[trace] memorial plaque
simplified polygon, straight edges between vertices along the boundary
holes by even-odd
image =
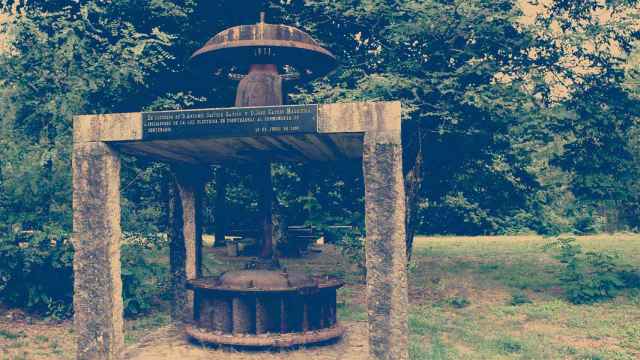
[[[318,105],[291,105],[285,106],[251,107],[211,109],[171,111],[147,112],[142,113],[143,129],[143,140],[206,137],[241,137],[306,133],[316,133],[317,129]]]

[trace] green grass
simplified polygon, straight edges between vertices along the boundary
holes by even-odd
[[[413,262],[410,267],[410,286],[414,295],[409,322],[411,334],[410,359],[610,359],[623,360],[640,359],[640,311],[638,291],[630,291],[611,301],[589,305],[574,305],[564,300],[558,277],[561,265],[542,249],[549,240],[533,236],[512,237],[437,237],[417,239]],[[640,235],[628,235],[581,237],[578,242],[587,250],[605,251],[620,254],[626,263],[640,268]],[[452,306],[452,299],[467,299],[466,306]]]
[[[4,329],[0,329],[0,338],[3,338],[9,340],[16,340],[22,337],[24,337],[24,334],[18,332],[14,332],[9,330]]]
[[[144,317],[127,321],[126,323],[125,336],[125,342],[127,345],[135,343],[142,337],[149,334],[149,332],[169,324],[171,320],[169,313],[157,312]]]
[[[500,237],[440,237],[418,238],[409,271],[412,304],[409,317],[411,359],[600,359],[640,359],[640,324],[640,294],[629,293],[605,303],[578,306],[565,302],[560,286],[559,277],[561,266],[544,247],[551,240],[536,236],[504,236]],[[341,321],[367,321],[361,277],[351,275],[353,271],[335,255],[322,258],[282,260],[289,269],[311,273],[332,273],[344,279],[348,284],[338,293],[338,315]],[[579,237],[579,242],[586,250],[605,251],[620,254],[628,264],[640,267],[640,235]],[[205,262],[209,273],[241,266],[244,260],[207,256]]]
[[[409,268],[410,298],[409,324],[410,336],[409,352],[412,360],[446,359],[450,360],[505,359],[584,359],[630,360],[640,359],[640,290],[629,291],[610,301],[588,305],[573,305],[565,300],[558,278],[562,267],[543,246],[551,240],[535,236],[499,237],[433,237],[416,239],[416,248]],[[347,285],[338,291],[338,316],[342,322],[363,322],[367,320],[364,279],[338,254],[334,252],[302,259],[284,259],[283,263],[292,271],[306,271],[319,274],[332,273],[344,279]],[[37,333],[6,327],[0,333],[0,360],[6,355],[1,351],[3,346],[12,359],[35,354],[43,352],[54,358],[73,358],[73,350],[64,342],[73,337],[71,329],[55,333]],[[620,254],[626,264],[640,268],[640,235],[623,234],[611,236],[605,235],[578,238],[585,250],[606,251]],[[126,344],[131,344],[171,321],[165,312],[160,312],[126,322]],[[247,258],[225,258],[209,251],[204,258],[205,274],[215,274],[228,269],[241,268]],[[153,261],[169,262],[164,254]]]
[[[49,337],[44,335],[36,335],[34,338],[34,340],[38,343],[47,343],[49,341]]]
[[[365,307],[361,305],[354,305],[338,304],[337,308],[338,312],[338,316],[341,321],[367,321],[367,313]]]

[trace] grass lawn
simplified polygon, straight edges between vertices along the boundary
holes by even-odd
[[[550,240],[535,236],[507,236],[503,237],[417,237],[409,274],[411,304],[409,324],[411,332],[411,359],[640,359],[640,292],[628,292],[611,301],[590,305],[573,305],[565,301],[558,280],[561,264],[542,248]],[[46,359],[73,358],[73,333],[69,322],[49,325],[41,321],[6,321],[7,314],[0,314],[0,359]],[[284,260],[284,265],[293,270],[315,273],[331,273],[344,278],[348,283],[339,293],[339,317],[344,322],[365,322],[366,318],[363,278],[356,268],[332,249],[327,249],[323,254],[303,259]],[[617,234],[579,237],[579,243],[587,250],[597,250],[620,254],[626,263],[640,268],[640,235]],[[170,322],[166,314],[157,313],[147,317],[127,322],[126,342],[133,345],[149,331]],[[214,274],[223,269],[240,267],[245,260],[224,258],[214,251],[206,250],[204,261],[205,274]],[[167,262],[162,256],[158,261]]]
[[[626,293],[612,301],[591,305],[574,305],[565,301],[558,283],[560,264],[543,251],[543,245],[550,241],[533,235],[513,237],[423,237],[417,239],[410,277],[410,297],[413,304],[410,317],[412,359],[640,359],[640,294]],[[579,243],[587,250],[597,250],[620,254],[625,262],[640,268],[640,235],[599,235],[579,238]],[[528,300],[532,302],[518,305],[511,305]]]

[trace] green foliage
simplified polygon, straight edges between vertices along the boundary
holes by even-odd
[[[337,308],[339,318],[345,321],[351,321],[366,322],[368,318],[367,310],[364,306],[356,304],[352,304],[338,303]]]
[[[340,250],[342,254],[358,267],[359,270],[364,274],[366,271],[366,262],[364,244],[364,239],[361,232],[356,227],[350,231],[345,232],[336,244]]]
[[[509,302],[509,305],[514,306],[533,303],[532,302],[527,293],[523,291],[517,291],[513,293]]]
[[[72,312],[73,280],[73,247],[65,240],[55,241],[45,237],[43,233],[31,232],[16,232],[11,242],[4,239],[0,243],[0,292],[0,302],[8,306],[22,308],[30,312],[59,319],[68,318]],[[131,243],[122,246],[122,274],[125,315],[130,316],[140,315],[152,309],[166,292],[167,276],[166,267],[149,261],[150,246],[139,243]]]
[[[593,234],[599,232],[603,229],[602,219],[597,216],[592,208],[586,207],[582,207],[576,211],[572,214],[573,222],[572,228],[574,233],[580,235],[584,235]]]
[[[568,300],[575,304],[584,304],[611,299],[618,295],[622,290],[638,286],[638,272],[621,264],[618,256],[605,253],[590,251],[584,252],[582,248],[574,238],[558,238],[546,247],[559,250],[555,257],[564,265],[560,278]]]
[[[495,232],[499,219],[513,216],[517,209],[529,208],[528,197],[534,194],[539,187],[534,177],[527,170],[529,149],[517,145],[522,139],[519,133],[536,118],[536,105],[522,89],[522,66],[529,62],[522,50],[532,45],[532,34],[514,23],[520,11],[511,1],[431,1],[375,2],[323,1],[292,1],[280,6],[282,15],[305,26],[340,56],[344,64],[327,80],[332,84],[318,83],[291,97],[296,102],[319,102],[353,100],[402,100],[405,111],[405,171],[409,171],[416,162],[409,154],[422,154],[424,172],[419,177],[424,179],[422,196],[428,200],[421,215],[421,232],[471,234]],[[495,81],[496,77],[509,73],[515,78],[512,82]]]
[[[552,163],[567,172],[572,178],[569,187],[579,203],[598,210],[606,208],[627,214],[634,214],[640,199],[640,188],[636,179],[640,173],[640,157],[636,146],[640,112],[640,99],[637,95],[637,86],[632,85],[637,75],[634,55],[637,51],[637,42],[640,35],[637,30],[637,19],[639,14],[638,1],[597,1],[573,2],[555,1],[550,16],[543,21],[539,19],[540,25],[549,26],[553,21],[564,30],[553,47],[559,49],[574,48],[563,58],[559,59],[557,68],[561,75],[556,79],[556,85],[571,93],[557,105],[565,115],[558,117],[552,116],[550,124],[555,132],[562,135],[562,151],[554,157]],[[611,216],[606,219],[613,231],[625,226],[637,227],[637,216]],[[569,66],[577,60],[584,66]]]
[[[463,296],[457,296],[450,298],[447,302],[453,307],[457,309],[461,309],[466,307],[470,305],[470,301],[467,297]]]
[[[2,338],[10,340],[16,340],[20,338],[25,336],[24,333],[20,332],[21,333],[16,333],[9,330],[1,329],[0,330],[0,338]]]
[[[142,32],[133,23],[122,20],[111,3],[89,1],[70,4],[66,2],[48,2],[44,4],[35,1],[23,6],[2,28],[3,39],[11,40],[7,49],[0,51],[0,178],[0,274],[0,301],[11,306],[19,306],[34,312],[60,317],[70,315],[72,303],[72,248],[69,242],[71,231],[71,129],[73,114],[119,112],[139,109],[144,105],[136,101],[145,98],[134,94],[145,91],[145,80],[165,65],[173,56],[165,51],[172,38],[155,27]],[[123,160],[123,223],[125,232],[154,236],[163,225],[162,190],[163,167],[129,160]],[[126,313],[131,314],[144,311],[147,289],[137,289],[136,283],[146,283],[144,270],[136,269],[138,257],[124,267]],[[188,101],[190,96],[177,94],[162,103]],[[169,3],[156,2],[158,12]]]
[[[121,250],[122,254],[122,274],[124,306],[124,310],[125,316],[138,316],[146,314],[153,310],[157,310],[161,304],[160,300],[168,295],[168,270],[166,266],[152,261],[152,254],[158,250],[155,246],[139,242],[131,242],[122,246]]]
[[[418,200],[407,200],[410,208],[417,207],[418,231],[425,233],[476,234],[534,232],[552,234],[567,231],[587,233],[603,229],[598,211],[604,206],[618,208],[621,220],[631,229],[640,227],[640,149],[638,67],[637,1],[555,1],[531,24],[521,23],[522,13],[516,1],[454,0],[398,1],[302,0],[259,2],[181,0],[125,1],[28,1],[0,30],[9,47],[0,51],[0,245],[8,248],[5,272],[18,271],[17,260],[47,268],[68,268],[68,249],[44,245],[48,240],[67,248],[71,230],[71,132],[73,114],[151,110],[232,105],[232,81],[205,81],[184,70],[187,57],[215,32],[236,24],[255,22],[258,11],[269,6],[269,21],[289,23],[307,30],[340,58],[340,68],[322,80],[291,89],[288,101],[294,103],[373,100],[400,100],[403,104],[404,171],[418,171]],[[323,230],[330,224],[352,225],[364,230],[363,183],[360,163],[346,162],[331,164],[277,164],[274,179],[280,209],[291,225],[308,224]],[[122,221],[126,235],[158,240],[156,234],[166,232],[168,195],[172,180],[166,165],[124,157],[122,171]],[[257,203],[250,166],[229,167],[228,214],[232,229],[255,227]],[[148,290],[136,291],[144,276],[160,276],[155,274],[127,274],[131,287],[125,290],[135,312],[145,312]],[[341,248],[359,264],[364,264],[360,235],[352,234],[339,242]],[[15,247],[15,233],[22,231],[38,235],[31,249],[39,249],[37,254]],[[37,309],[49,300],[53,312],[68,313],[68,298],[47,295],[51,300],[32,299]],[[212,210],[216,184],[207,185],[206,211]],[[211,212],[204,212],[205,230],[212,231],[215,220]],[[132,267],[146,259],[132,255],[128,261]],[[2,273],[14,280],[23,275]],[[610,20],[599,15],[610,11]]]
[[[0,284],[0,301],[8,306],[21,307],[31,312],[63,318],[71,314],[72,294],[72,258],[73,254],[71,245],[65,240],[51,240],[42,233],[17,231],[10,234],[10,238],[0,238]]]
[[[504,353],[508,354],[512,354],[519,353],[523,351],[523,346],[521,342],[515,339],[511,338],[502,338],[504,339],[500,339],[497,343],[499,349]]]

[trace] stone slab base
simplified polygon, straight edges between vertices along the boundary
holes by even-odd
[[[189,325],[185,327],[186,334],[191,338],[202,342],[223,345],[227,345],[249,347],[267,347],[286,348],[301,345],[306,345],[319,343],[340,338],[344,335],[345,330],[340,324],[329,328],[299,333],[252,335],[239,335],[223,334],[208,331]]]

